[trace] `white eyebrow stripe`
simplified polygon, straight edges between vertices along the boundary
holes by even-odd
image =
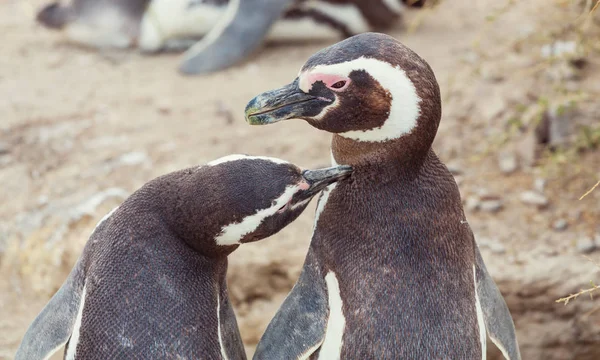
[[[364,70],[377,81],[385,89],[391,93],[392,101],[388,117],[381,127],[365,130],[349,131],[337,134],[358,141],[373,142],[380,142],[398,138],[411,132],[416,126],[421,112],[420,104],[422,100],[417,93],[416,87],[401,68],[373,58],[360,57],[356,59],[345,62],[329,65],[318,65],[299,73],[299,86],[302,91],[306,92],[310,91],[309,76],[314,73],[343,76],[348,77],[352,71]],[[321,112],[320,117],[330,110],[330,105]]]
[[[215,240],[218,245],[235,245],[240,243],[239,241],[246,235],[257,229],[265,218],[274,214],[292,198],[295,193],[301,189],[301,185],[299,184],[287,186],[283,193],[275,200],[273,205],[268,208],[258,210],[255,214],[244,217],[240,222],[230,224],[223,226],[220,235],[217,236]]]

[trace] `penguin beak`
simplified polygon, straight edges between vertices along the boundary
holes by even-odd
[[[351,175],[353,167],[345,165],[341,165],[332,167],[314,170],[304,170],[302,174],[305,181],[309,184],[309,189],[296,193],[292,199],[292,203],[297,203],[313,197],[327,186],[343,179]]]
[[[245,110],[246,121],[251,125],[263,125],[275,123],[283,120],[312,117],[320,113],[323,107],[330,104],[333,100],[328,99],[311,95],[302,91],[298,85],[298,78],[295,81],[281,88],[265,92],[257,96],[248,103]]]

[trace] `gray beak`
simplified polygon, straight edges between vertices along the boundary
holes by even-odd
[[[312,170],[304,170],[302,174],[304,178],[310,185],[309,189],[297,193],[292,200],[293,204],[312,197],[329,185],[348,177],[352,172],[351,166],[341,165],[327,168]]]

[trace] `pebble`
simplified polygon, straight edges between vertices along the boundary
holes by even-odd
[[[478,206],[482,211],[491,212],[496,212],[500,210],[503,206],[503,202],[500,200],[485,200],[479,202]]]
[[[541,49],[540,49],[542,57],[546,58],[566,56],[573,56],[577,54],[577,43],[574,41],[557,41],[551,44],[547,44],[543,45]]]
[[[157,102],[156,107],[157,111],[161,114],[166,115],[170,114],[172,111],[172,106],[170,101],[166,99],[161,99]]]
[[[452,175],[458,175],[462,174],[462,170],[460,166],[457,162],[450,162],[446,164],[446,165],[449,171],[450,171]]]
[[[474,211],[478,209],[480,204],[479,198],[475,196],[470,196],[466,198],[465,208],[469,211]]]
[[[504,245],[498,242],[493,242],[488,245],[492,253],[499,254],[504,254],[506,251],[506,249]]]
[[[511,152],[501,152],[498,157],[498,164],[500,169],[504,174],[508,174],[512,173],[517,170],[518,165],[517,160],[517,158],[515,154]]]
[[[229,125],[233,124],[235,119],[234,118],[233,113],[229,107],[223,102],[219,100],[216,104],[216,115],[224,118],[227,125]]]
[[[135,151],[124,154],[117,159],[117,162],[122,165],[138,165],[149,161],[150,160],[148,156],[145,152]]]
[[[544,192],[546,184],[546,179],[540,178],[536,178],[534,181],[533,188],[534,186],[534,190],[541,194],[542,193]]]
[[[594,242],[591,237],[583,237],[577,241],[576,247],[578,252],[586,254],[592,252],[596,248],[596,244]]]
[[[525,204],[530,205],[534,205],[539,207],[543,207],[547,205],[548,205],[549,202],[547,198],[543,195],[537,192],[533,191],[524,191],[526,192],[522,192],[520,196],[520,200]]]
[[[2,141],[0,141],[0,155],[9,153],[10,149],[10,145],[6,142]]]
[[[39,206],[43,206],[49,203],[49,197],[45,195],[40,195],[42,196],[39,196],[37,201]]]
[[[568,222],[564,219],[559,219],[555,221],[552,226],[554,230],[558,231],[562,231],[566,229],[568,226]]]

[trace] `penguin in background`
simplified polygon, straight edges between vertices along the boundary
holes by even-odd
[[[521,360],[513,320],[504,299],[486,268],[463,210],[459,190],[453,177],[431,148],[441,117],[440,90],[433,71],[424,59],[392,37],[377,33],[363,33],[319,51],[308,59],[293,82],[279,89],[266,92],[251,100],[246,109],[246,120],[253,125],[269,124],[289,119],[303,119],[315,128],[332,133],[332,163],[351,165],[354,171],[346,181],[331,185],[322,193],[317,206],[313,236],[301,275],[259,342],[253,359],[486,359],[487,335],[509,360]]]
[[[71,0],[70,4],[50,3],[39,10],[36,20],[46,28],[61,31],[70,42],[93,48],[136,48],[145,53],[155,53],[161,51],[186,51],[179,71],[188,75],[218,71],[239,63],[260,47],[264,40],[284,41],[305,40],[334,40],[374,29],[386,29],[399,19],[405,6],[423,6],[426,0],[172,0]]]
[[[276,158],[231,155],[208,163],[204,166],[177,171],[157,178],[144,185],[98,223],[75,266],[65,282],[29,327],[16,354],[16,360],[47,359],[66,343],[65,359],[245,359],[245,353],[226,287],[227,256],[243,243],[261,240],[278,232],[301,214],[314,195],[328,185],[348,175],[352,169],[348,165],[316,170],[303,170],[292,164]]]

